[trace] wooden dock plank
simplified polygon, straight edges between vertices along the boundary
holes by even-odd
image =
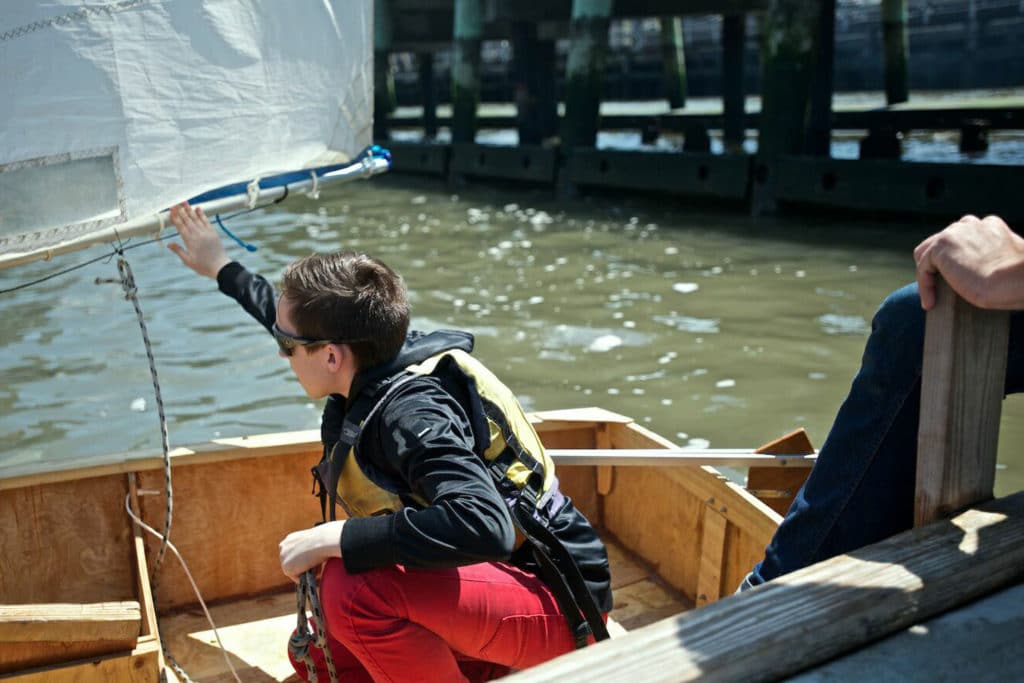
[[[954,518],[905,532],[883,542],[794,572],[747,592],[673,618],[666,619],[618,638],[562,657],[508,678],[509,683],[579,680],[667,682],[690,681],[770,681],[794,673],[973,600],[993,590],[1019,581],[1024,575],[1024,492],[970,510]]]

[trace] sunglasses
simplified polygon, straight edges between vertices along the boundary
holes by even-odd
[[[308,338],[292,335],[282,330],[275,321],[271,329],[277,343],[282,354],[286,356],[291,356],[297,346],[306,346],[318,344],[350,344],[358,342],[369,341],[369,338],[361,338],[342,340],[318,339]]]

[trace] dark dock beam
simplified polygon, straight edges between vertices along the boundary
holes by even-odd
[[[555,46],[553,41],[539,39],[536,22],[516,21],[511,24],[513,50],[512,75],[516,108],[516,120],[519,144],[535,145],[558,133],[558,116],[555,83]]]
[[[671,108],[685,108],[688,91],[686,72],[682,19],[680,17],[664,16],[660,18],[661,47],[664,75],[664,83],[666,98]]]
[[[374,0],[374,105],[373,136],[375,140],[386,141],[389,137],[388,117],[397,107],[394,79],[389,60],[393,38],[393,19],[391,5],[391,0]]]
[[[775,212],[776,208],[776,196],[778,177],[776,165],[781,156],[801,154],[806,135],[806,121],[814,69],[821,4],[819,0],[772,0],[765,15],[762,32],[762,58],[764,75],[762,89],[762,109],[755,170],[752,209],[755,214]]]
[[[744,52],[746,33],[746,14],[723,16],[722,31],[723,69],[723,143],[726,152],[733,153],[742,152],[745,136],[745,121]]]
[[[562,133],[563,147],[569,150],[575,147],[595,147],[599,124],[602,74],[608,46],[608,34],[612,0],[573,0],[570,27],[570,38],[571,42],[566,69],[566,99]]]
[[[436,85],[434,75],[434,54],[428,50],[417,54],[419,78],[421,89],[421,98],[423,110],[423,138],[427,141],[436,137],[438,128],[436,109],[437,98],[436,93]]]
[[[804,152],[816,156],[830,156],[832,125],[832,107],[834,76],[836,0],[822,0],[816,42],[814,71],[812,77],[810,101]]]
[[[453,33],[454,37],[454,62],[452,68],[452,140],[456,143],[474,143],[477,124],[476,120],[480,86],[480,52],[482,28],[481,0],[455,0]]]
[[[908,16],[906,0],[882,0],[882,11],[884,54],[885,86],[887,101],[889,105],[908,101],[909,96],[908,75],[908,45],[907,22]]]

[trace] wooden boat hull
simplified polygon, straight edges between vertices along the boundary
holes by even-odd
[[[157,680],[163,661],[158,641],[155,602],[161,616],[197,605],[195,596],[181,565],[168,554],[161,564],[154,588],[149,579],[159,541],[140,532],[125,510],[126,496],[148,524],[162,531],[167,505],[162,460],[146,457],[87,469],[0,478],[0,674],[13,674],[16,680]],[[558,466],[562,488],[625,559],[612,561],[618,607],[612,616],[630,628],[688,607],[704,605],[732,592],[759,557],[781,518],[775,510],[709,466]],[[287,591],[291,585],[278,565],[278,542],[290,531],[308,526],[321,517],[317,498],[298,494],[312,486],[309,470],[320,458],[319,433],[309,431],[222,440],[173,453],[173,524],[171,535],[208,603],[224,603]],[[598,408],[537,413],[530,417],[548,449],[644,449],[673,447],[672,443],[622,416]],[[652,572],[677,599],[663,605],[644,605],[644,595],[628,593],[630,583]],[[288,627],[278,637],[283,659]],[[53,614],[62,610],[78,616],[54,620]],[[807,468],[789,468],[802,478]]]

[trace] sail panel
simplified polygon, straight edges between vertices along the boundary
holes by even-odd
[[[213,188],[281,172],[350,160],[370,143],[372,110],[372,0],[280,2],[276,0],[129,0],[81,5],[75,0],[41,3],[30,0],[7,0],[0,22],[0,84],[6,97],[0,99],[0,254],[27,251],[140,218]]]

